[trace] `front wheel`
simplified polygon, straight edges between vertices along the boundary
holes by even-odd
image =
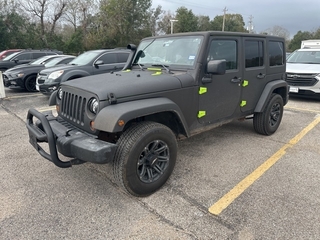
[[[283,101],[282,97],[278,94],[273,93],[270,98],[262,113],[254,113],[253,124],[254,128],[257,133],[265,135],[272,135],[278,128],[282,119],[283,113]]]
[[[142,122],[132,126],[123,133],[119,139],[113,167],[115,182],[131,194],[137,196],[147,196],[158,190],[167,180],[173,171],[177,155],[177,143],[176,138],[172,131],[167,127],[161,124],[152,122]]]
[[[38,91],[36,89],[36,76],[34,75],[30,76],[28,76],[25,81],[25,89],[29,92],[34,92]]]

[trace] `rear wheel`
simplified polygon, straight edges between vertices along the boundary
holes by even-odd
[[[38,91],[36,89],[36,76],[34,75],[30,76],[28,76],[25,81],[25,89],[30,92],[34,92]]]
[[[278,128],[282,119],[283,113],[283,100],[281,96],[279,94],[273,93],[270,98],[263,112],[257,113],[254,114],[253,123],[255,131],[260,134],[266,135],[270,135],[274,133]]]
[[[114,178],[118,185],[122,187],[131,194],[137,196],[147,196],[158,190],[167,180],[173,171],[177,155],[177,145],[176,138],[172,131],[162,124],[151,122],[142,122],[131,127],[125,131],[119,139],[118,144],[118,148],[115,156],[114,165]]]

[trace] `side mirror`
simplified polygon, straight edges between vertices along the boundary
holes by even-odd
[[[212,60],[207,63],[207,73],[221,75],[225,74],[226,70],[226,60]]]
[[[97,66],[104,64],[103,60],[100,60],[96,61],[94,65]]]

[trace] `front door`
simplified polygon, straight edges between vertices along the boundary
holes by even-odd
[[[96,62],[100,60],[104,61],[103,62],[103,64],[98,65],[94,67],[94,73],[92,74],[100,74],[109,72],[118,70],[117,69],[116,65],[117,63],[117,57],[116,53],[105,53],[96,60]]]
[[[242,78],[241,65],[239,59],[239,49],[241,42],[240,37],[231,37],[227,38],[217,37],[212,37],[212,38],[209,44],[207,61],[226,59],[226,73],[223,75],[208,75],[203,76],[204,81],[200,82],[199,95],[199,109],[198,116],[199,122],[203,124],[212,123],[230,118],[238,109],[239,112],[240,103]]]

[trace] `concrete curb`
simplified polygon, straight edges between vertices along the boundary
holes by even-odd
[[[3,82],[2,72],[0,70],[0,99],[7,97],[5,95],[4,83]]]

